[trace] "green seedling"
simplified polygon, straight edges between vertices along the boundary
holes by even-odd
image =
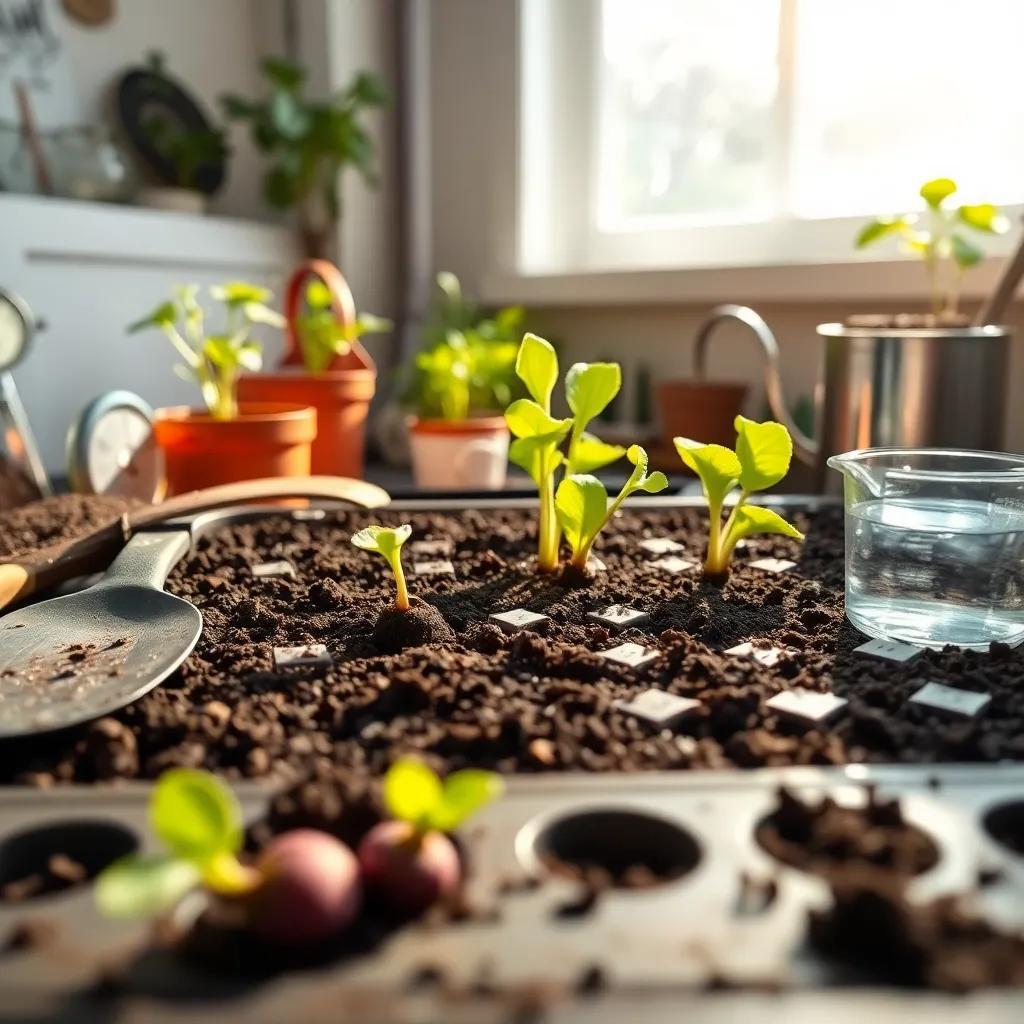
[[[566,474],[588,474],[621,458],[625,451],[622,446],[607,444],[585,430],[590,422],[601,415],[621,390],[621,367],[615,363],[575,363],[567,373],[565,382],[566,398],[573,419],[566,464]]]
[[[163,773],[153,788],[149,805],[149,825],[167,850],[159,854],[131,854],[114,862],[98,876],[95,893],[97,905],[103,915],[114,918],[138,918],[160,914],[176,904],[187,892],[201,885],[218,894],[236,896],[252,891],[259,883],[259,873],[238,861],[243,835],[241,810],[231,790],[209,773],[178,767]]]
[[[629,496],[639,491],[653,494],[664,490],[668,484],[666,476],[658,471],[647,475],[648,457],[646,451],[638,445],[632,445],[625,454],[635,468],[615,499],[609,504],[606,488],[600,480],[590,474],[572,474],[565,477],[557,489],[556,510],[561,527],[572,548],[571,567],[579,573],[585,575],[589,556],[597,536],[618,509]]]
[[[402,759],[390,768],[384,780],[384,802],[393,820],[383,822],[369,831],[357,850],[364,884],[397,911],[410,914],[419,913],[438,900],[454,895],[461,882],[462,872],[458,850],[445,833],[452,833],[484,805],[500,796],[504,788],[501,778],[493,773],[476,769],[459,770],[442,781],[429,767],[414,759]]]
[[[765,490],[779,483],[788,473],[792,455],[792,439],[783,424],[771,421],[759,423],[738,415],[735,421],[737,440],[735,451],[721,445],[704,443],[680,437],[674,439],[676,449],[685,465],[696,473],[700,479],[709,510],[709,538],[704,570],[705,576],[713,579],[727,576],[733,551],[740,540],[754,533],[781,534],[801,541],[804,535],[771,509],[747,504],[750,494]],[[740,496],[723,526],[722,513],[726,498],[739,485]]]
[[[324,372],[334,357],[347,354],[355,341],[364,335],[390,331],[393,325],[391,321],[371,314],[360,314],[353,323],[345,324],[334,313],[331,291],[322,281],[313,278],[304,291],[304,311],[295,319],[295,327],[304,364],[309,373],[318,374]]]
[[[867,223],[860,231],[855,241],[856,249],[865,248],[891,236],[897,238],[904,250],[917,256],[924,262],[930,285],[932,313],[939,319],[956,319],[963,273],[982,262],[985,252],[968,236],[971,231],[991,235],[1002,234],[1009,229],[1009,221],[993,203],[958,205],[950,201],[957,190],[957,184],[949,178],[937,178],[922,185],[918,193],[926,205],[926,226],[922,227],[917,213],[878,217]]]
[[[548,341],[528,332],[523,339],[516,360],[516,372],[533,398],[516,400],[506,409],[505,418],[511,432],[516,439],[510,447],[510,459],[528,472],[539,488],[538,567],[543,573],[557,570],[560,530],[555,510],[555,473],[566,459],[559,447],[572,428],[572,418],[558,419],[551,416],[551,397],[558,375],[558,357]]]
[[[283,317],[266,304],[273,295],[269,290],[247,282],[230,282],[210,289],[210,296],[225,306],[225,328],[221,334],[206,334],[205,314],[198,300],[198,285],[178,287],[172,299],[160,305],[148,315],[128,327],[129,334],[155,327],[163,331],[183,361],[175,369],[179,375],[198,384],[205,404],[213,418],[227,420],[238,417],[237,382],[242,370],[257,371],[262,365],[261,343],[250,335],[255,324],[283,327],[285,322]]]
[[[394,528],[389,528],[375,525],[362,529],[352,536],[352,543],[360,549],[375,552],[384,557],[392,571],[396,582],[396,592],[395,607],[402,611],[409,611],[410,603],[406,581],[401,560],[401,548],[411,535],[412,527],[407,523]]]

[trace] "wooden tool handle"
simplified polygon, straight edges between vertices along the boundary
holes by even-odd
[[[391,499],[385,490],[364,481],[334,476],[311,476],[291,478],[272,478],[234,483],[179,495],[159,505],[138,509],[71,543],[58,544],[31,552],[0,565],[0,610],[37,592],[80,576],[104,570],[134,532],[178,516],[189,515],[224,507],[270,499],[293,497],[334,500],[369,508],[386,506]]]

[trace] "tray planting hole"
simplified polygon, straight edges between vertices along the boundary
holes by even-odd
[[[925,831],[905,820],[898,800],[880,800],[871,792],[864,807],[845,806],[828,797],[817,803],[807,803],[782,790],[778,807],[758,823],[755,833],[759,845],[776,860],[806,872],[826,875],[840,870],[881,869],[908,876],[922,874],[935,866],[940,858],[939,846]]]
[[[986,831],[997,843],[1019,855],[1024,856],[1024,801],[1019,800],[1002,803],[992,808],[984,815],[983,822]]]
[[[599,887],[642,888],[673,881],[691,872],[701,860],[700,846],[688,832],[667,820],[638,811],[609,809],[578,812],[566,815],[547,824],[536,836],[532,850],[538,861],[555,874],[582,880]]]
[[[64,890],[88,882],[115,860],[137,849],[138,841],[134,833],[112,821],[82,821],[59,822],[19,832],[0,842],[0,903],[19,902]]]

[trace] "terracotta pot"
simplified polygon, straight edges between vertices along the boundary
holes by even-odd
[[[286,347],[278,372],[242,375],[238,388],[239,400],[247,402],[277,402],[313,406],[317,413],[318,428],[312,451],[312,472],[361,478],[364,469],[365,431],[370,404],[375,392],[377,367],[368,353],[357,340],[345,355],[335,356],[324,372],[312,374],[305,370],[296,326],[306,282],[310,276],[318,277],[331,291],[333,312],[341,323],[353,323],[356,317],[354,302],[348,285],[338,268],[325,260],[309,260],[300,265],[289,280],[285,293]]]
[[[672,451],[674,437],[681,436],[708,443],[714,443],[734,447],[736,435],[734,419],[741,410],[748,387],[742,383],[695,381],[665,381],[655,387],[656,404],[662,431],[663,444]]]
[[[435,490],[500,490],[505,486],[510,435],[503,416],[471,418],[463,421],[423,420],[413,417],[408,420],[413,468],[417,487]]]
[[[157,410],[154,423],[155,438],[164,456],[169,495],[236,481],[268,477],[309,475],[311,467],[311,446],[317,430],[316,411],[313,407],[270,403],[241,404],[238,419],[218,421],[203,411],[181,406]]]

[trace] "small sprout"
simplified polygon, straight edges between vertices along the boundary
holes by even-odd
[[[781,481],[788,472],[792,455],[792,442],[786,427],[773,421],[759,423],[737,415],[735,423],[738,434],[735,452],[718,444],[707,444],[680,437],[674,439],[675,446],[683,462],[700,477],[709,513],[709,538],[704,570],[706,577],[719,578],[727,576],[733,551],[740,540],[754,533],[778,534],[802,540],[804,535],[771,509],[746,504],[750,494],[768,489]],[[726,497],[738,485],[742,491],[723,527],[721,517]]]
[[[396,583],[396,594],[395,607],[402,611],[409,611],[410,604],[406,581],[401,561],[401,548],[411,535],[412,527],[408,523],[394,528],[390,528],[374,525],[359,531],[350,538],[353,544],[360,549],[380,553],[388,563],[394,575]]]
[[[640,445],[632,445],[625,455],[635,468],[617,496],[610,504],[604,484],[594,476],[587,474],[569,474],[558,487],[556,498],[556,509],[559,522],[572,549],[571,568],[585,576],[587,563],[592,547],[600,531],[628,497],[638,491],[655,494],[663,490],[669,485],[664,474],[658,471],[647,475],[648,455]]]
[[[949,178],[937,178],[922,185],[918,193],[925,202],[927,227],[919,227],[919,215],[915,213],[878,217],[864,225],[855,240],[855,247],[861,249],[887,238],[896,237],[905,251],[923,260],[930,284],[932,311],[937,318],[952,319],[957,317],[961,282],[964,272],[982,262],[985,253],[961,229],[992,235],[1006,233],[1011,223],[993,203],[955,205],[946,202],[957,192],[957,184]]]
[[[461,884],[461,865],[457,849],[445,833],[452,832],[484,805],[500,796],[503,790],[502,779],[493,773],[475,769],[460,770],[448,776],[443,783],[429,767],[414,759],[404,759],[393,764],[384,781],[384,801],[393,820],[383,822],[369,831],[359,846],[358,857],[365,884],[396,911],[411,915],[419,913],[440,899],[451,897]]]
[[[115,918],[132,918],[156,915],[175,905],[187,892],[201,884],[216,893],[236,896],[252,890],[259,882],[258,872],[241,864],[237,857],[242,844],[242,812],[231,790],[209,773],[180,767],[163,773],[152,790],[149,807],[149,825],[168,850],[162,854],[131,854],[115,862],[98,877],[95,901],[103,915]]]
[[[167,853],[152,855],[132,854],[113,863],[97,879],[96,900],[100,913],[113,918],[151,917],[169,910],[191,890],[201,885],[211,892],[237,901],[244,911],[247,929],[273,942],[290,945],[319,941],[350,925],[362,905],[357,861],[351,851],[333,836],[307,828],[279,834],[262,853],[255,867],[243,865],[238,858],[243,836],[242,812],[231,790],[208,772],[178,767],[164,773],[153,788],[149,810],[150,826],[167,848]]]
[[[621,389],[621,367],[614,363],[577,363],[570,368],[566,376],[565,386],[567,403],[574,416],[566,464],[566,474],[588,474],[621,458],[625,451],[621,446],[608,444],[585,431],[590,422],[604,411]]]
[[[524,337],[516,361],[516,372],[533,398],[516,400],[506,409],[505,420],[516,439],[510,447],[510,459],[528,472],[539,488],[538,567],[543,573],[557,570],[560,531],[555,510],[554,474],[566,459],[559,448],[572,426],[572,419],[556,419],[550,415],[551,397],[558,375],[557,355],[549,342],[528,332]]]

